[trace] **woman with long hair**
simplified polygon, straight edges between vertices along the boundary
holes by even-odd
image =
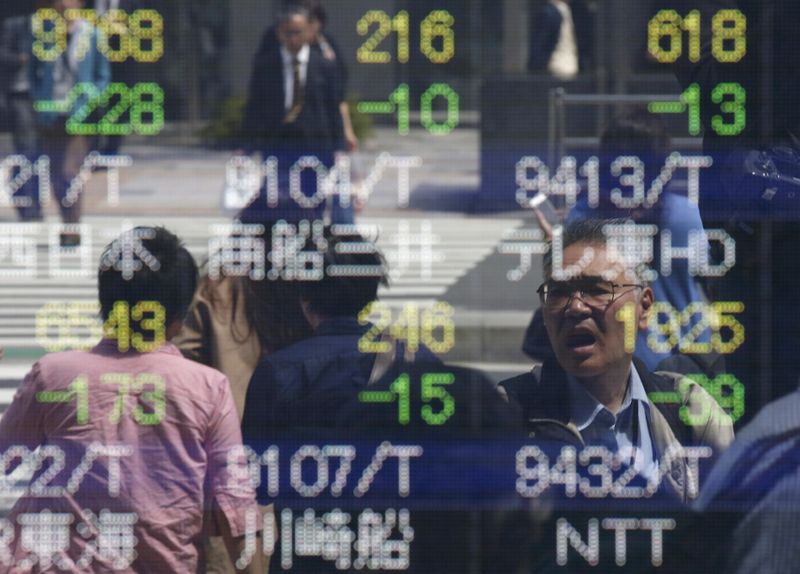
[[[240,419],[243,412],[245,397],[250,378],[259,360],[263,357],[310,335],[311,329],[303,313],[292,284],[279,280],[264,279],[254,280],[247,276],[222,276],[214,279],[206,275],[202,280],[183,328],[175,341],[184,356],[222,371],[229,379]]]

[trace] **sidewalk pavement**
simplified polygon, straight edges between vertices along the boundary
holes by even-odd
[[[462,219],[467,228],[483,234],[481,221],[508,219],[509,229],[534,226],[532,215],[522,212],[485,215],[471,212],[480,187],[479,129],[459,128],[446,136],[435,136],[422,129],[415,129],[407,136],[398,135],[395,128],[376,127],[373,134],[352,157],[354,181],[362,181],[372,176],[374,187],[361,218],[384,217],[413,220],[431,219],[435,233],[437,218]],[[139,219],[143,216],[202,218],[222,216],[222,199],[229,151],[212,150],[195,145],[167,145],[156,140],[139,138],[127,140],[120,151],[133,159],[133,165],[119,169],[119,203],[109,204],[108,183],[115,170],[94,172],[86,187],[83,213],[87,216],[133,217]],[[523,363],[529,361],[519,350],[523,334],[535,304],[535,288],[541,278],[539,256],[534,256],[529,273],[520,281],[509,281],[506,273],[520,263],[519,259],[494,251],[472,267],[440,297],[455,307],[457,346],[444,360]],[[396,158],[414,158],[421,165],[407,169],[410,195],[407,207],[397,205],[403,184],[398,168],[386,167],[381,177],[374,168],[383,153]],[[0,222],[16,221],[13,209],[0,207]],[[56,207],[52,203],[47,209],[48,221],[57,221]],[[0,154],[8,154],[8,142],[0,140]],[[514,174],[509,174],[510,185],[514,184]]]

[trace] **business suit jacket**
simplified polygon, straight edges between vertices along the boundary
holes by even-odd
[[[546,72],[548,64],[560,37],[562,18],[561,14],[556,7],[548,2],[532,17],[530,31],[528,70],[532,72]]]
[[[282,156],[288,153],[303,155],[332,156],[334,151],[344,149],[344,133],[339,107],[340,97],[339,81],[335,64],[324,59],[318,49],[310,50],[306,79],[303,108],[296,120],[290,124],[283,124],[286,113],[284,105],[285,95],[283,76],[283,63],[279,47],[269,42],[255,57],[243,130],[246,148],[251,150],[260,149],[268,155]]]

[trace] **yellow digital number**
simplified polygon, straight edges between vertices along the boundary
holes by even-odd
[[[123,62],[129,58],[131,49],[130,35],[128,27],[128,14],[122,10],[109,10],[100,19],[98,24],[100,33],[98,39],[98,47],[101,53],[111,62],[119,63]],[[118,46],[117,48],[112,47],[112,39],[117,38]]]
[[[712,324],[712,344],[715,350],[722,354],[731,354],[745,342],[745,328],[732,314],[744,313],[745,307],[744,302],[716,302],[711,304],[712,314],[711,318]],[[721,332],[722,328],[730,331],[732,337],[727,341],[723,341]]]
[[[674,10],[660,10],[650,21],[648,25],[648,49],[650,54],[660,63],[672,63],[678,60],[682,54],[682,17]],[[668,50],[663,47],[664,39],[668,39],[669,45]]]
[[[672,305],[666,302],[659,301],[654,303],[650,310],[650,314],[648,318],[648,346],[654,351],[658,353],[670,353],[679,342],[680,332],[680,325],[679,318],[675,316],[674,309]]]
[[[150,331],[152,334],[151,340],[146,340],[141,332],[133,332],[131,340],[134,349],[140,352],[149,352],[158,348],[164,344],[166,340],[166,313],[163,305],[155,301],[143,301],[138,303],[131,309],[131,319],[139,323],[140,329],[146,331]],[[150,314],[150,317],[145,317],[145,314]]]
[[[683,353],[702,354],[709,353],[713,351],[722,354],[732,354],[745,342],[745,328],[732,314],[744,312],[744,304],[740,302],[719,302],[709,305],[705,303],[697,302],[688,305],[682,312],[675,309],[667,302],[656,302],[651,309],[651,314],[648,320],[648,346],[657,353],[671,353],[676,346]],[[710,328],[711,333],[710,342],[697,341]],[[722,328],[730,331],[730,339],[723,340]],[[687,332],[682,334],[681,326],[691,327]],[[693,320],[699,313],[700,318],[697,322]]]
[[[421,337],[422,343],[428,347],[431,351],[437,354],[443,354],[449,352],[455,346],[455,324],[453,318],[454,311],[452,306],[446,302],[436,302],[431,308],[423,310],[421,317]],[[435,333],[439,328],[441,331],[441,337],[437,340]]]
[[[391,63],[391,52],[375,50],[379,45],[395,31],[398,35],[398,45],[397,50],[399,63],[407,63],[409,56],[409,14],[405,11],[400,11],[394,18],[390,18],[388,14],[381,10],[369,10],[357,23],[357,31],[359,35],[366,36],[373,24],[377,24],[377,28],[357,50],[357,59],[359,63],[372,64],[380,64]]]
[[[691,326],[691,328],[681,339],[678,346],[680,351],[684,353],[697,354],[703,354],[711,352],[712,348],[712,342],[702,342],[698,341],[705,331],[712,326],[708,305],[700,302],[695,302],[688,305],[680,315],[680,321],[683,326]],[[693,317],[698,314],[700,315],[700,320],[693,323]]]
[[[359,324],[363,325],[372,324],[369,330],[359,339],[358,346],[359,353],[386,353],[391,351],[391,343],[387,341],[382,341],[378,340],[385,329],[387,329],[391,324],[392,315],[391,310],[386,303],[378,301],[374,301],[369,304],[359,313],[358,318]]]
[[[357,23],[356,28],[359,35],[368,37],[357,51],[357,59],[359,63],[372,64],[386,64],[392,61],[391,52],[384,50],[378,50],[378,46],[393,33],[397,33],[397,62],[408,63],[410,54],[410,21],[408,12],[400,11],[393,18],[381,10],[369,10]],[[433,64],[443,64],[448,62],[455,56],[455,33],[453,29],[455,19],[447,10],[434,10],[420,23],[420,50]],[[375,26],[374,31],[369,32]]]
[[[152,63],[157,61],[164,55],[164,19],[156,10],[148,9],[135,10],[131,15],[122,10],[109,10],[98,19],[96,11],[91,9],[67,9],[63,16],[50,7],[35,11],[32,19],[33,53],[38,60],[52,62],[59,58],[67,48],[68,22],[81,20],[97,26],[97,47],[101,54],[112,62],[123,62],[132,57],[136,61],[142,63]],[[95,34],[85,33],[79,37],[74,57],[79,61],[84,59],[90,51]]]
[[[81,61],[88,55],[92,47],[92,42],[95,36],[86,28],[78,37],[74,56],[76,60]],[[72,22],[82,20],[93,25],[96,19],[96,12],[92,9],[67,9],[64,14],[65,18],[68,22]]]
[[[34,13],[32,20],[31,28],[34,40],[32,48],[34,56],[41,61],[49,62],[54,61],[67,49],[67,24],[65,20],[54,8],[43,8]]]
[[[67,350],[87,350],[96,344],[102,335],[102,327],[97,319],[98,309],[98,303],[82,302],[52,302],[44,305],[36,312],[35,327],[36,343],[49,352],[55,352]]]
[[[615,319],[623,324],[624,332],[624,348],[626,353],[633,353],[635,349],[636,335],[637,330],[635,309],[637,304],[629,302],[616,312]]]
[[[448,62],[455,56],[455,33],[452,28],[455,22],[455,18],[446,10],[435,10],[428,15],[421,24],[420,48],[423,54],[434,64],[443,64]],[[434,45],[434,38],[441,38],[442,47],[438,50]]]
[[[162,16],[155,10],[147,9],[134,11],[129,19],[129,26],[131,34],[130,47],[131,54],[137,62],[146,63],[157,62],[164,54],[164,44],[163,35],[164,25]]]
[[[747,18],[739,9],[725,9],[716,13],[712,19],[712,54],[719,63],[735,63],[740,61],[747,53],[746,42]]]
[[[132,348],[138,352],[150,352],[163,345],[166,339],[166,313],[163,305],[155,301],[139,301],[131,309],[126,301],[116,301],[103,327],[105,337],[117,340],[117,347],[120,352],[127,352]],[[138,323],[139,328],[152,333],[150,340],[146,340],[142,332],[132,330],[132,322]],[[144,316],[151,313],[150,317]]]
[[[409,303],[404,306],[397,319],[393,321],[390,329],[390,333],[393,338],[397,340],[405,340],[407,349],[413,353],[419,351],[420,339],[419,311],[417,305],[413,303]]]
[[[365,353],[385,353],[391,351],[391,341],[379,340],[382,333],[389,329],[389,333],[393,339],[405,342],[406,348],[413,353],[417,352],[422,344],[435,353],[440,354],[449,352],[455,344],[455,327],[453,319],[453,308],[447,302],[439,302],[421,311],[416,303],[406,303],[395,320],[390,306],[384,302],[374,301],[359,314],[359,324],[366,325],[372,322],[372,327],[359,339],[359,351]]]
[[[684,17],[671,8],[658,11],[648,24],[648,51],[653,58],[661,63],[668,64],[676,62],[683,55],[683,32],[688,33],[688,60],[695,64],[701,60],[701,16],[699,10],[693,10]],[[711,19],[711,54],[719,63],[734,63],[739,61],[747,54],[747,18],[739,9],[727,9],[718,11]]]

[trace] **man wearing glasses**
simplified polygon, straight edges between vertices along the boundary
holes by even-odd
[[[639,477],[651,481],[660,473],[669,490],[685,500],[693,495],[689,461],[673,454],[686,446],[711,446],[715,455],[734,440],[731,419],[702,387],[678,374],[649,372],[634,356],[636,332],[646,328],[648,313],[653,303],[653,292],[629,265],[607,248],[604,227],[616,221],[588,220],[571,224],[563,232],[563,259],[559,269],[553,269],[552,252],[545,257],[545,281],[538,290],[546,328],[556,359],[548,360],[528,373],[506,380],[500,385],[521,404],[530,436],[539,440],[582,448],[586,446],[603,446],[625,463],[635,468]],[[672,452],[669,471],[665,473],[659,466],[666,452]],[[656,396],[661,400],[655,403],[650,396]]]

